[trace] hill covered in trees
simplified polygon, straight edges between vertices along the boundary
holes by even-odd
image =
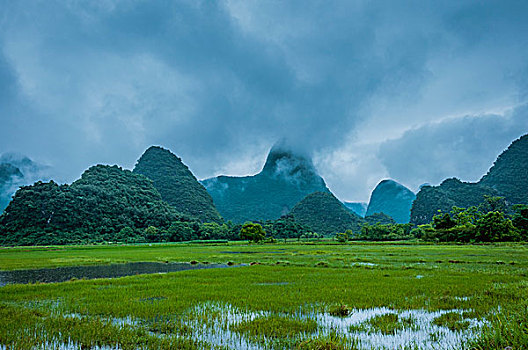
[[[142,235],[148,226],[165,227],[178,217],[178,213],[172,207],[162,200],[160,194],[152,185],[152,181],[143,176],[115,166],[96,165],[90,168],[83,173],[81,178],[70,185],[59,185],[54,182],[40,182],[20,188],[0,218],[0,245],[21,245],[83,243],[102,241],[114,241],[123,228],[128,228],[129,234]]]
[[[485,201],[485,196],[503,196],[511,204],[528,204],[528,135],[524,135],[512,143],[497,159],[486,175],[478,183],[463,182],[455,178],[445,180],[438,186],[423,186],[417,195],[416,199],[413,203],[411,213],[411,223],[416,224],[422,224],[429,223],[435,214],[440,210],[445,213],[450,212],[453,206],[465,208],[477,206]]]
[[[212,198],[203,186],[198,181],[181,159],[166,149],[156,146],[152,146],[145,151],[138,161],[133,171],[135,173],[144,175],[153,181],[153,184],[160,194],[162,199],[174,207],[177,211],[190,216],[198,218],[201,222],[220,222],[221,218],[213,202]]]
[[[414,200],[416,196],[413,192],[406,187],[392,180],[383,180],[376,186],[371,195],[366,214],[368,216],[378,213],[383,213],[393,218],[398,223],[408,223],[410,219],[410,211]]]
[[[325,235],[329,235],[348,230],[359,233],[363,219],[345,208],[343,204],[330,192],[315,192],[307,196],[292,208],[290,214],[296,221],[311,228],[314,232]]]
[[[416,224],[425,224],[431,222],[435,214],[440,210],[445,213],[450,212],[453,206],[464,208],[473,206],[477,206],[485,201],[485,196],[497,196],[498,192],[492,188],[476,183],[463,182],[456,178],[452,178],[443,181],[439,186],[423,186],[419,192],[412,206],[411,213],[411,223]]]
[[[211,195],[218,210],[225,220],[241,223],[250,220],[269,220],[276,219],[288,213],[293,206],[309,194],[317,191],[329,192],[323,179],[318,175],[312,162],[308,157],[294,152],[283,145],[277,144],[270,150],[265,164],[261,172],[253,176],[240,177],[220,176],[201,181]]]
[[[528,134],[514,141],[497,159],[486,175],[481,179],[479,183],[494,189],[509,201],[516,204],[528,204]]]

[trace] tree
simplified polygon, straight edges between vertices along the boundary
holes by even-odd
[[[440,211],[438,214],[433,217],[433,227],[438,230],[439,229],[449,229],[455,227],[457,223],[454,221],[448,213],[442,214]]]
[[[145,234],[146,238],[148,241],[157,242],[160,240],[159,231],[159,229],[153,226],[150,226],[145,229]]]
[[[342,243],[346,243],[347,242],[349,238],[347,232],[337,232],[335,236],[337,241]]]
[[[257,243],[261,241],[265,238],[266,234],[265,230],[263,229],[261,225],[257,223],[247,222],[242,226],[242,227],[240,231],[240,238],[242,239],[246,239],[250,241],[253,241]]]
[[[504,217],[503,212],[496,212],[492,211],[487,213],[477,221],[476,228],[476,239],[485,242],[493,242],[515,240],[518,235],[510,219]]]
[[[170,241],[174,242],[183,241],[187,241],[192,240],[197,238],[195,231],[191,222],[174,221],[168,229],[167,233]]]
[[[130,242],[134,240],[135,236],[135,234],[132,228],[128,226],[127,226],[122,229],[119,232],[116,238],[117,241],[126,242]]]
[[[515,204],[514,209],[516,212],[513,218],[513,224],[519,231],[522,240],[527,240],[528,238],[528,205],[516,205]]]

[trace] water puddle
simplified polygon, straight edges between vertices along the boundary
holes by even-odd
[[[467,330],[453,331],[446,327],[433,324],[434,320],[447,313],[456,313],[461,315],[465,310],[455,309],[430,312],[425,310],[396,310],[388,308],[373,308],[369,309],[353,309],[347,317],[333,316],[327,313],[300,311],[292,315],[280,314],[281,316],[304,320],[316,320],[318,328],[313,334],[300,334],[298,340],[336,334],[346,338],[350,346],[354,345],[360,349],[451,349],[460,348],[471,339],[475,337],[485,322],[475,319],[463,319],[469,323]],[[216,315],[212,318],[208,318],[205,324],[195,320],[188,323],[195,331],[193,339],[199,340],[214,346],[225,346],[238,349],[269,349],[274,348],[271,340],[267,341],[265,337],[258,342],[245,335],[230,331],[231,327],[243,321],[250,321],[256,318],[269,316],[273,314],[266,311],[252,312],[239,310],[229,305],[224,305],[216,303],[206,303],[193,308],[192,315],[202,315],[206,318],[211,315]],[[394,330],[388,334],[383,333],[368,324],[370,319],[389,314],[397,315],[401,319],[412,319],[412,326]]]
[[[296,343],[307,339],[334,334],[344,337],[345,341],[351,348],[383,350],[388,349],[411,349],[420,350],[433,349],[442,350],[462,348],[468,341],[476,336],[486,321],[462,317],[469,326],[464,330],[453,331],[444,326],[435,325],[434,320],[448,313],[456,313],[462,315],[467,310],[455,309],[430,312],[422,309],[408,310],[398,310],[387,308],[351,309],[349,315],[345,317],[333,316],[325,312],[312,311],[300,309],[293,314],[275,313],[268,311],[251,311],[239,309],[229,304],[214,302],[208,302],[195,305],[182,314],[167,317],[166,321],[185,326],[193,332],[185,336],[214,348],[255,350],[278,349],[289,349]],[[260,318],[264,319],[271,316],[277,316],[286,318],[316,322],[317,326],[316,330],[310,333],[300,333],[284,340],[286,345],[278,345],[277,340],[264,334],[256,337],[234,331],[238,325]],[[386,315],[396,315],[401,319],[411,319],[412,323],[389,332],[383,332],[373,326],[371,320]],[[148,330],[150,321],[128,317],[123,318],[110,318],[106,320],[119,327],[142,327]],[[50,341],[43,348],[73,350],[81,349],[78,344],[70,341],[62,344]],[[181,335],[153,333],[149,330],[148,334],[160,337],[181,337]],[[63,317],[85,318],[79,314],[63,314]],[[102,346],[96,349],[120,349],[116,346]],[[4,346],[0,345],[0,350],[8,349]]]
[[[114,278],[135,275],[161,273],[165,273],[188,270],[235,267],[238,266],[244,266],[244,264],[230,266],[226,264],[200,264],[178,263],[137,262],[136,262],[131,263],[103,265],[65,267],[24,270],[0,271],[0,287],[10,284],[47,283],[62,282],[74,279]]]

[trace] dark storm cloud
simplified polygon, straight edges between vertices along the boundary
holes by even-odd
[[[296,147],[317,153],[321,173],[328,175],[330,187],[344,199],[367,199],[371,184],[388,174],[376,156],[379,143],[399,136],[403,131],[448,115],[463,115],[476,110],[481,112],[521,102],[526,79],[527,45],[526,4],[517,2],[350,2],[188,1],[47,1],[43,2],[3,2],[0,11],[0,123],[0,152],[16,151],[53,166],[60,181],[71,181],[93,163],[117,163],[130,168],[145,148],[154,143],[166,146],[183,158],[198,177],[208,177],[220,172],[241,174],[258,171],[264,161],[266,152],[276,140],[284,137]]]

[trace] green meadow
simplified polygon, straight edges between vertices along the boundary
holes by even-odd
[[[112,279],[72,280],[63,283],[7,285],[0,289],[0,348],[15,349],[43,348],[70,349],[291,349],[452,349],[524,349],[528,346],[528,246],[521,244],[467,245],[438,245],[382,243],[358,243],[338,244],[331,241],[264,244],[226,243],[28,247],[0,248],[0,269],[9,270],[149,261],[158,262],[190,262],[194,264],[229,263],[229,268],[193,270],[162,274],[140,275]]]

